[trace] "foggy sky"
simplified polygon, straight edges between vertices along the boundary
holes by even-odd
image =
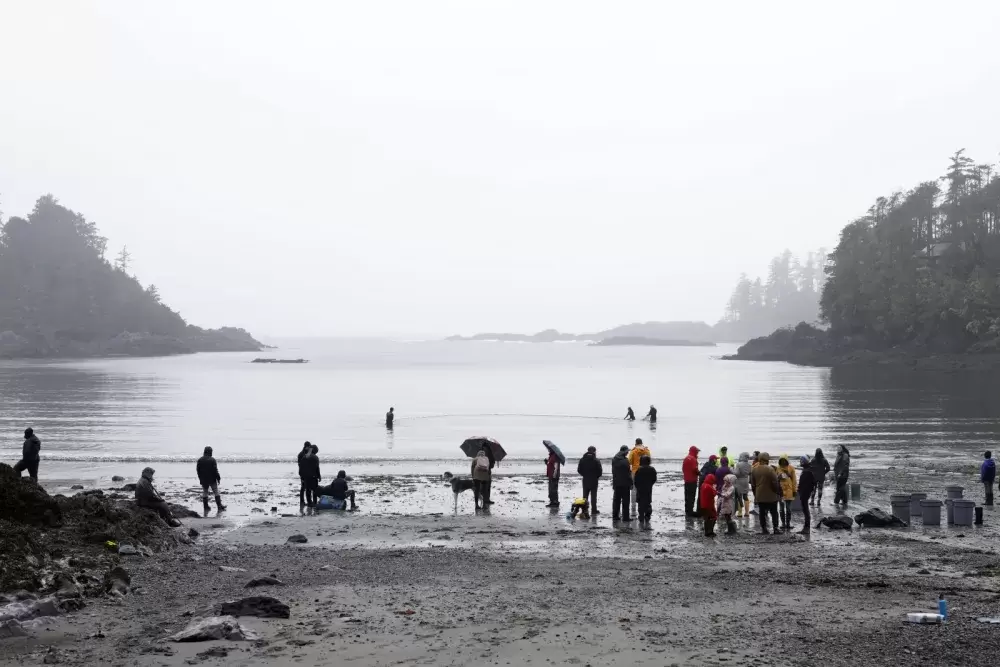
[[[4,2],[0,3],[0,208],[6,216],[27,214],[37,196],[49,192],[96,223],[109,239],[109,258],[127,243],[139,278],[195,325],[241,325],[260,335],[414,335],[535,330],[593,331],[634,320],[718,319],[739,272],[763,273],[768,260],[787,246],[797,252],[835,244],[840,228],[880,196],[942,174],[952,151],[964,147],[978,161],[997,161],[1000,58],[996,47],[1000,2],[709,3],[465,2]]]

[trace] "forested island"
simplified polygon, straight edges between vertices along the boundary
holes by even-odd
[[[805,324],[750,341],[733,356],[737,359],[788,361],[801,364],[827,366],[854,363],[897,363],[928,367],[997,367],[1000,363],[1000,179],[994,165],[978,164],[959,150],[951,158],[947,173],[939,179],[924,182],[907,191],[878,198],[866,214],[849,223],[841,232],[839,243],[827,259],[820,303],[820,319],[826,330]]]
[[[225,327],[213,330],[190,325],[176,312],[162,302],[155,284],[144,287],[129,271],[130,256],[124,248],[113,263],[106,260],[107,242],[94,224],[48,195],[41,197],[28,217],[10,217],[0,228],[0,358],[67,358],[113,356],[154,356],[210,351],[257,351],[265,347],[243,329]]]

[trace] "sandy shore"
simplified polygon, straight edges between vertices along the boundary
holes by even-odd
[[[229,665],[300,664],[328,665],[615,664],[919,665],[995,665],[989,647],[1000,642],[1000,626],[980,624],[975,617],[1000,615],[996,514],[990,511],[985,527],[817,532],[812,537],[756,535],[753,519],[742,522],[740,535],[705,540],[698,522],[663,515],[651,531],[613,525],[608,518],[577,522],[543,509],[528,517],[463,513],[401,517],[368,510],[364,512],[262,517],[255,520],[221,517],[186,520],[201,533],[194,545],[148,557],[121,560],[132,576],[132,592],[123,598],[91,598],[84,610],[51,619],[26,636],[0,640],[0,660],[21,664],[142,665],[224,664]],[[290,606],[290,619],[241,618],[242,625],[259,634],[259,640],[176,643],[166,639],[217,604],[251,595],[271,595]],[[933,611],[940,593],[947,597],[954,615],[945,626],[909,626],[901,623],[906,611]],[[286,585],[247,589],[246,582],[258,576],[274,576]],[[287,544],[292,534],[307,536],[307,544]]]

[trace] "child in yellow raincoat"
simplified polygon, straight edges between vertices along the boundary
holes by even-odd
[[[779,463],[777,471],[778,478],[781,491],[781,499],[779,503],[779,512],[782,525],[781,529],[787,532],[792,530],[791,520],[792,504],[795,499],[797,486],[796,470],[790,465],[786,454],[779,458]]]

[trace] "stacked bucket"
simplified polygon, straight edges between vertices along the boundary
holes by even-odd
[[[928,499],[926,493],[894,494],[890,496],[891,509],[893,515],[910,525],[912,518],[920,517],[924,526],[939,526],[941,522],[941,507],[945,506],[947,523],[959,526],[973,526],[975,501],[963,499],[964,488],[960,486],[946,486],[947,499],[943,502],[935,499]]]

